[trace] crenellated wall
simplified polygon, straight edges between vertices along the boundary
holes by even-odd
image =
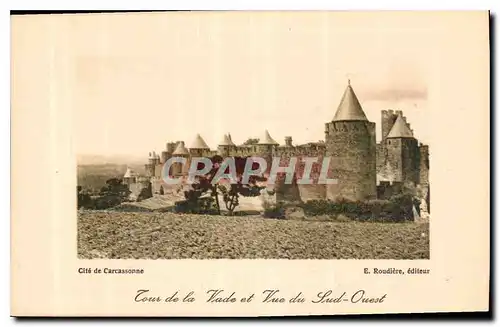
[[[406,120],[401,111],[382,110],[381,142],[377,144],[375,123],[363,120],[344,120],[325,123],[325,141],[316,142],[300,145],[293,145],[291,136],[285,137],[285,144],[281,146],[273,144],[257,144],[240,146],[220,145],[215,151],[208,149],[188,149],[189,155],[181,155],[187,159],[186,165],[174,164],[171,168],[170,174],[176,176],[187,175],[191,158],[196,157],[212,157],[216,155],[224,157],[237,156],[241,157],[258,156],[263,158],[268,162],[267,173],[271,169],[273,157],[281,157],[281,166],[289,164],[291,157],[297,157],[296,181],[301,179],[304,168],[303,157],[315,157],[319,160],[313,167],[312,178],[314,184],[304,185],[296,182],[292,185],[284,185],[280,179],[276,184],[277,196],[287,201],[326,199],[334,200],[340,197],[356,200],[362,200],[380,197],[385,198],[410,186],[418,189],[420,196],[429,199],[429,146],[421,144],[414,138],[386,138],[399,114]],[[152,153],[148,162],[145,166],[147,176],[152,178],[154,192],[158,193],[161,183],[163,165],[172,155],[180,141],[166,143],[166,149],[158,156]],[[325,156],[330,157],[328,178],[337,178],[338,184],[333,185],[317,185],[322,161]]]
[[[384,140],[390,131],[395,122],[397,118],[398,114],[393,111],[395,110],[382,110],[381,113],[381,130],[382,134],[381,136],[382,140]]]

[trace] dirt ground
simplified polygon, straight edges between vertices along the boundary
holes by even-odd
[[[104,211],[79,211],[78,216],[78,257],[87,259],[98,258],[123,259],[241,259],[245,258],[262,259],[429,259],[429,223],[320,222],[268,219],[255,216],[236,217],[193,215],[168,213],[131,213]]]

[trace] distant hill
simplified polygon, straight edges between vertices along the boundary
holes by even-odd
[[[77,168],[77,175],[78,185],[83,187],[85,189],[94,192],[98,192],[101,187],[105,185],[107,180],[111,178],[122,178],[128,167],[132,169],[137,173],[141,174],[145,174],[144,163],[140,164],[136,163],[125,164],[107,163],[102,164],[79,164]]]
[[[80,165],[92,165],[115,164],[120,164],[118,165],[129,164],[138,165],[147,163],[147,156],[142,157],[138,156],[122,155],[95,155],[83,154],[81,155],[77,155],[77,163],[80,167]]]

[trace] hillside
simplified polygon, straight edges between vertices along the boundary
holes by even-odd
[[[105,185],[106,181],[111,178],[122,178],[128,167],[134,170],[138,173],[144,174],[144,164],[125,164],[105,163],[103,164],[79,164],[77,168],[77,175],[78,185],[79,185],[88,190],[98,190]]]

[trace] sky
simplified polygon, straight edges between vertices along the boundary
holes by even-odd
[[[234,142],[240,144],[250,137],[259,137],[266,128],[275,140],[283,145],[285,136],[292,136],[294,144],[323,140],[325,123],[332,119],[349,80],[369,120],[377,123],[377,137],[380,138],[380,111],[384,109],[402,110],[418,139],[428,145],[430,141],[429,112],[432,108],[432,79],[439,57],[437,44],[443,41],[436,27],[436,17],[401,13],[388,14],[336,12],[220,12],[202,13],[173,12],[169,13],[108,14],[74,15],[65,24],[72,73],[76,152],[80,154],[147,156],[150,151],[162,152],[169,141],[184,140],[188,148],[198,132],[214,150],[225,133],[230,133]]]

